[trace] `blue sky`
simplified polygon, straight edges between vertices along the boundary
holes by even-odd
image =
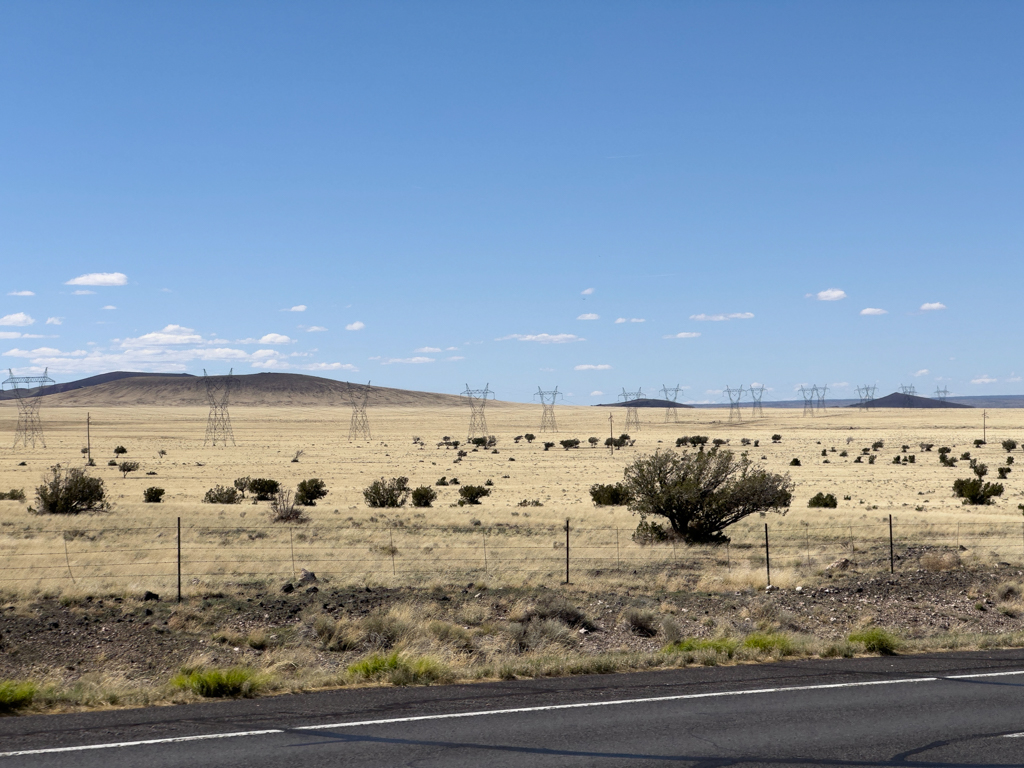
[[[1024,363],[1016,359],[1024,233],[1024,5],[1017,3],[620,2],[130,3],[6,2],[0,10],[0,364],[22,374],[48,368],[58,382],[111,370],[214,372],[291,371],[445,393],[489,384],[500,399],[527,401],[540,384],[579,404],[607,401],[624,387],[654,396],[663,384],[685,386],[684,401],[719,401],[723,387],[765,383],[767,399],[789,399],[800,384],[827,383],[838,397],[860,384],[980,394],[1020,393]]]

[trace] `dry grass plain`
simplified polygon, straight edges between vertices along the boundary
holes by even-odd
[[[610,453],[607,448],[543,449],[543,440],[600,438],[623,432],[623,409],[558,407],[559,434],[540,434],[540,407],[493,402],[486,415],[498,452],[480,449],[455,464],[456,451],[436,446],[444,436],[465,440],[469,408],[371,407],[372,441],[350,442],[348,408],[231,408],[236,446],[204,447],[205,407],[89,407],[95,473],[105,480],[112,510],[61,519],[28,511],[44,470],[54,463],[81,466],[87,410],[73,406],[42,409],[47,448],[0,450],[0,489],[25,488],[27,503],[0,501],[0,677],[38,680],[37,710],[184,701],[199,695],[169,684],[173,672],[243,665],[267,691],[384,682],[403,684],[596,672],[808,654],[846,655],[866,649],[846,637],[865,625],[893,629],[906,649],[1011,646],[1024,644],[1021,564],[1024,560],[1024,467],[1014,466],[995,505],[968,508],[950,494],[953,479],[971,475],[966,463],[945,469],[922,442],[969,452],[995,470],[1008,459],[999,441],[1024,438],[1024,411],[994,410],[988,413],[987,446],[973,447],[983,428],[981,410],[832,410],[809,419],[796,410],[766,409],[764,418],[729,424],[728,410],[680,410],[678,423],[665,424],[663,410],[642,410],[635,446]],[[592,484],[617,482],[630,460],[695,434],[719,438],[796,482],[790,513],[751,518],[732,528],[729,548],[688,548],[667,543],[640,547],[629,538],[638,521],[624,507],[594,507],[587,491]],[[271,523],[268,503],[201,504],[206,489],[245,476],[273,478],[292,488],[302,479],[320,477],[331,491],[301,524]],[[361,492],[375,478],[396,476],[439,490],[433,508],[369,509]],[[493,480],[492,493],[478,506],[455,506],[458,486],[435,487],[441,476],[479,485]],[[143,466],[127,478],[106,464],[118,444]],[[176,605],[176,521],[182,519],[184,602]],[[0,404],[0,433],[8,446],[17,420],[13,404]],[[764,523],[771,528],[773,593],[765,594]],[[810,509],[806,500],[820,491],[838,496],[838,509]],[[889,577],[888,515],[894,519],[897,576]],[[153,484],[167,490],[162,504],[143,504],[142,491]],[[571,585],[565,587],[565,519],[570,521]],[[294,579],[303,567],[318,574],[317,593]],[[853,459],[876,441],[884,442],[873,465]],[[916,463],[891,463],[906,444]],[[839,557],[851,560],[847,571],[825,570]],[[533,445],[513,439],[529,431],[538,435]],[[159,602],[141,602],[146,589],[161,594]],[[281,594],[284,582],[297,584],[293,594]]]

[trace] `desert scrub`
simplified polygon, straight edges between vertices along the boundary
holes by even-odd
[[[654,637],[658,633],[660,625],[657,614],[650,610],[646,610],[635,608],[627,608],[622,612],[621,617],[624,624],[629,627],[631,632],[642,637]]]
[[[737,641],[731,638],[685,638],[662,648],[664,653],[694,653],[702,651],[711,651],[717,654],[722,654],[731,659],[739,645]]]
[[[38,690],[37,686],[33,683],[28,681],[0,680],[0,714],[8,714],[14,712],[31,704]]]
[[[848,635],[848,641],[862,644],[867,652],[883,655],[894,655],[899,645],[898,639],[892,634],[883,629],[875,627]]]
[[[792,655],[796,649],[795,645],[789,636],[783,633],[766,633],[756,632],[747,636],[742,643],[743,648],[757,651],[766,654],[777,654],[781,656]]]
[[[258,694],[259,690],[266,685],[266,678],[249,667],[235,667],[224,669],[215,668],[209,669],[184,669],[169,681],[174,687],[191,692],[199,696],[209,698],[225,698],[252,697]]]
[[[108,508],[102,479],[87,476],[84,470],[76,468],[63,468],[58,464],[50,468],[48,474],[44,476],[43,482],[36,490],[37,503],[41,512],[55,514],[75,514],[92,510],[104,510]]]
[[[436,660],[428,657],[410,657],[394,651],[388,654],[376,653],[349,666],[347,670],[348,675],[357,681],[379,681],[384,680],[394,685],[421,685],[440,684],[453,681],[454,676],[448,668]]]

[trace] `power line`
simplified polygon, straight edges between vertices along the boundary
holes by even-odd
[[[873,401],[875,397],[876,385],[865,385],[856,387],[856,391],[860,399],[859,408],[862,410],[868,410],[871,406],[871,401]]]
[[[369,396],[371,392],[369,380],[366,387],[359,393],[353,385],[349,385],[350,404],[352,408],[352,412],[350,424],[349,441],[362,439],[368,441],[372,439],[366,410]]]
[[[638,400],[647,398],[641,389],[635,392],[628,392],[623,388],[622,393],[617,397],[627,404],[626,423],[625,428],[626,434],[631,434],[635,432],[639,432],[641,427],[638,409],[635,404],[631,405],[628,403],[633,403]]]
[[[944,387],[940,390],[937,386],[936,390],[935,395],[937,399],[944,403],[949,395],[948,388]]]
[[[471,415],[468,436],[468,440],[478,436],[487,437],[488,433],[485,412],[485,406],[488,398],[495,394],[489,390],[489,384],[486,384],[484,389],[471,390],[467,384],[465,391],[461,394],[467,398],[471,409]]]
[[[813,417],[817,400],[817,387],[813,386],[809,389],[802,385],[799,390],[804,400],[804,406],[803,415]]]
[[[678,384],[674,388],[670,388],[663,384],[661,391],[664,399],[673,403],[677,403],[679,395],[684,389]],[[665,423],[679,423],[678,412],[678,408],[674,406],[670,406],[665,408]]]
[[[762,406],[762,397],[766,387],[762,384],[757,385],[751,384],[748,390],[752,400],[752,418],[764,417]]]
[[[824,385],[821,387],[814,386],[816,391],[818,408],[822,411],[826,411],[826,395],[828,391],[828,385]]]
[[[233,369],[229,370],[228,377],[210,377],[204,368],[204,381],[210,409],[204,442],[204,446],[211,443],[215,447],[219,441],[225,446],[229,440],[234,447],[235,443],[228,407],[230,390],[233,382]],[[223,386],[218,386],[217,378],[223,380]]]
[[[17,448],[20,442],[25,448],[35,448],[38,440],[42,447],[46,448],[39,412],[41,401],[37,394],[40,387],[56,384],[48,375],[48,367],[42,376],[15,376],[12,369],[9,369],[9,378],[2,383],[3,391],[13,392],[18,405],[18,423],[13,447]]]
[[[730,404],[729,421],[741,421],[742,418],[740,406],[743,395],[745,391],[742,385],[738,389],[733,389],[727,386],[724,391],[729,398]]]
[[[543,409],[540,432],[558,432],[554,410],[555,403],[562,395],[558,390],[557,385],[553,391],[543,391],[538,385],[538,390],[534,397],[539,398]]]
[[[916,389],[913,384],[907,385],[900,384],[900,388],[901,392],[905,395],[914,396],[916,395]]]

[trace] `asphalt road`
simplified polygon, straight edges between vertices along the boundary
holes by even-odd
[[[429,688],[341,690],[325,693],[147,709],[0,719],[0,766],[246,766],[529,766],[680,765],[705,766],[891,766],[1024,765],[1024,651],[1001,651],[892,658],[797,661],[758,666],[687,669],[646,673]]]

